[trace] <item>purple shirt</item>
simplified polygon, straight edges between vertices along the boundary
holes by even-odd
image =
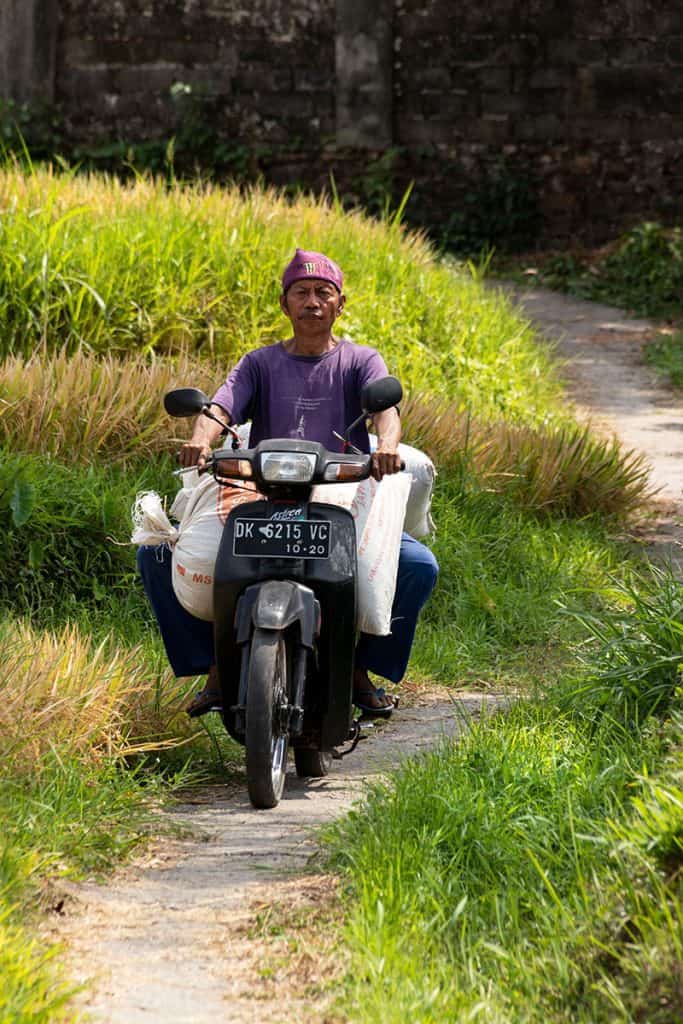
[[[288,354],[281,342],[249,352],[238,362],[212,400],[229,414],[232,422],[237,424],[252,420],[249,443],[251,448],[262,440],[272,438],[294,438],[318,441],[331,451],[340,451],[343,444],[332,434],[335,429],[340,435],[361,414],[360,395],[365,384],[387,375],[386,365],[377,350],[342,339],[332,351],[313,357]],[[370,452],[367,429],[364,422],[351,434],[351,440],[361,451]]]

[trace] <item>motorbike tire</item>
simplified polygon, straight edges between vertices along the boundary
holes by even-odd
[[[328,775],[332,765],[332,755],[331,751],[326,751],[302,748],[294,748],[294,757],[297,776],[302,777],[320,778]]]
[[[248,794],[255,808],[267,809],[277,805],[283,793],[287,765],[288,735],[281,721],[280,709],[288,702],[287,653],[285,640],[281,632],[256,628],[251,638],[247,691],[245,744]]]

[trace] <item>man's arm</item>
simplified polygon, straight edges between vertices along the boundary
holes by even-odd
[[[196,466],[200,469],[204,466],[213,444],[222,435],[222,429],[219,424],[203,415],[199,415],[195,423],[191,439],[182,445],[179,455],[179,462],[184,467]],[[209,410],[225,423],[230,424],[230,418],[226,411],[219,405],[212,403]]]
[[[377,480],[381,480],[384,475],[400,472],[401,460],[397,451],[401,436],[401,429],[400,418],[396,408],[392,408],[374,415],[373,422],[378,438],[377,448],[372,457],[372,475]]]

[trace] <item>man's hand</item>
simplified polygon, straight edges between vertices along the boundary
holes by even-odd
[[[392,451],[382,448],[378,448],[372,455],[371,459],[372,465],[372,475],[377,481],[381,480],[384,475],[388,475],[396,473],[401,470],[401,459],[396,451]]]
[[[190,467],[195,466],[200,470],[204,468],[207,459],[211,452],[211,446],[204,444],[196,443],[191,440],[183,444],[181,449],[178,454],[178,460],[182,467]]]
[[[183,468],[195,466],[200,470],[204,468],[206,461],[212,450],[212,444],[223,434],[223,428],[221,424],[200,414],[195,422],[192,436],[189,441],[184,443],[178,455],[178,460]],[[224,421],[230,422],[226,412],[220,406],[212,404],[209,409]]]

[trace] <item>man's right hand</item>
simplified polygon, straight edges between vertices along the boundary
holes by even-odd
[[[195,442],[191,440],[182,445],[182,447],[178,454],[178,460],[182,467],[191,467],[195,466],[200,470],[204,468],[207,459],[211,452],[211,446]]]

